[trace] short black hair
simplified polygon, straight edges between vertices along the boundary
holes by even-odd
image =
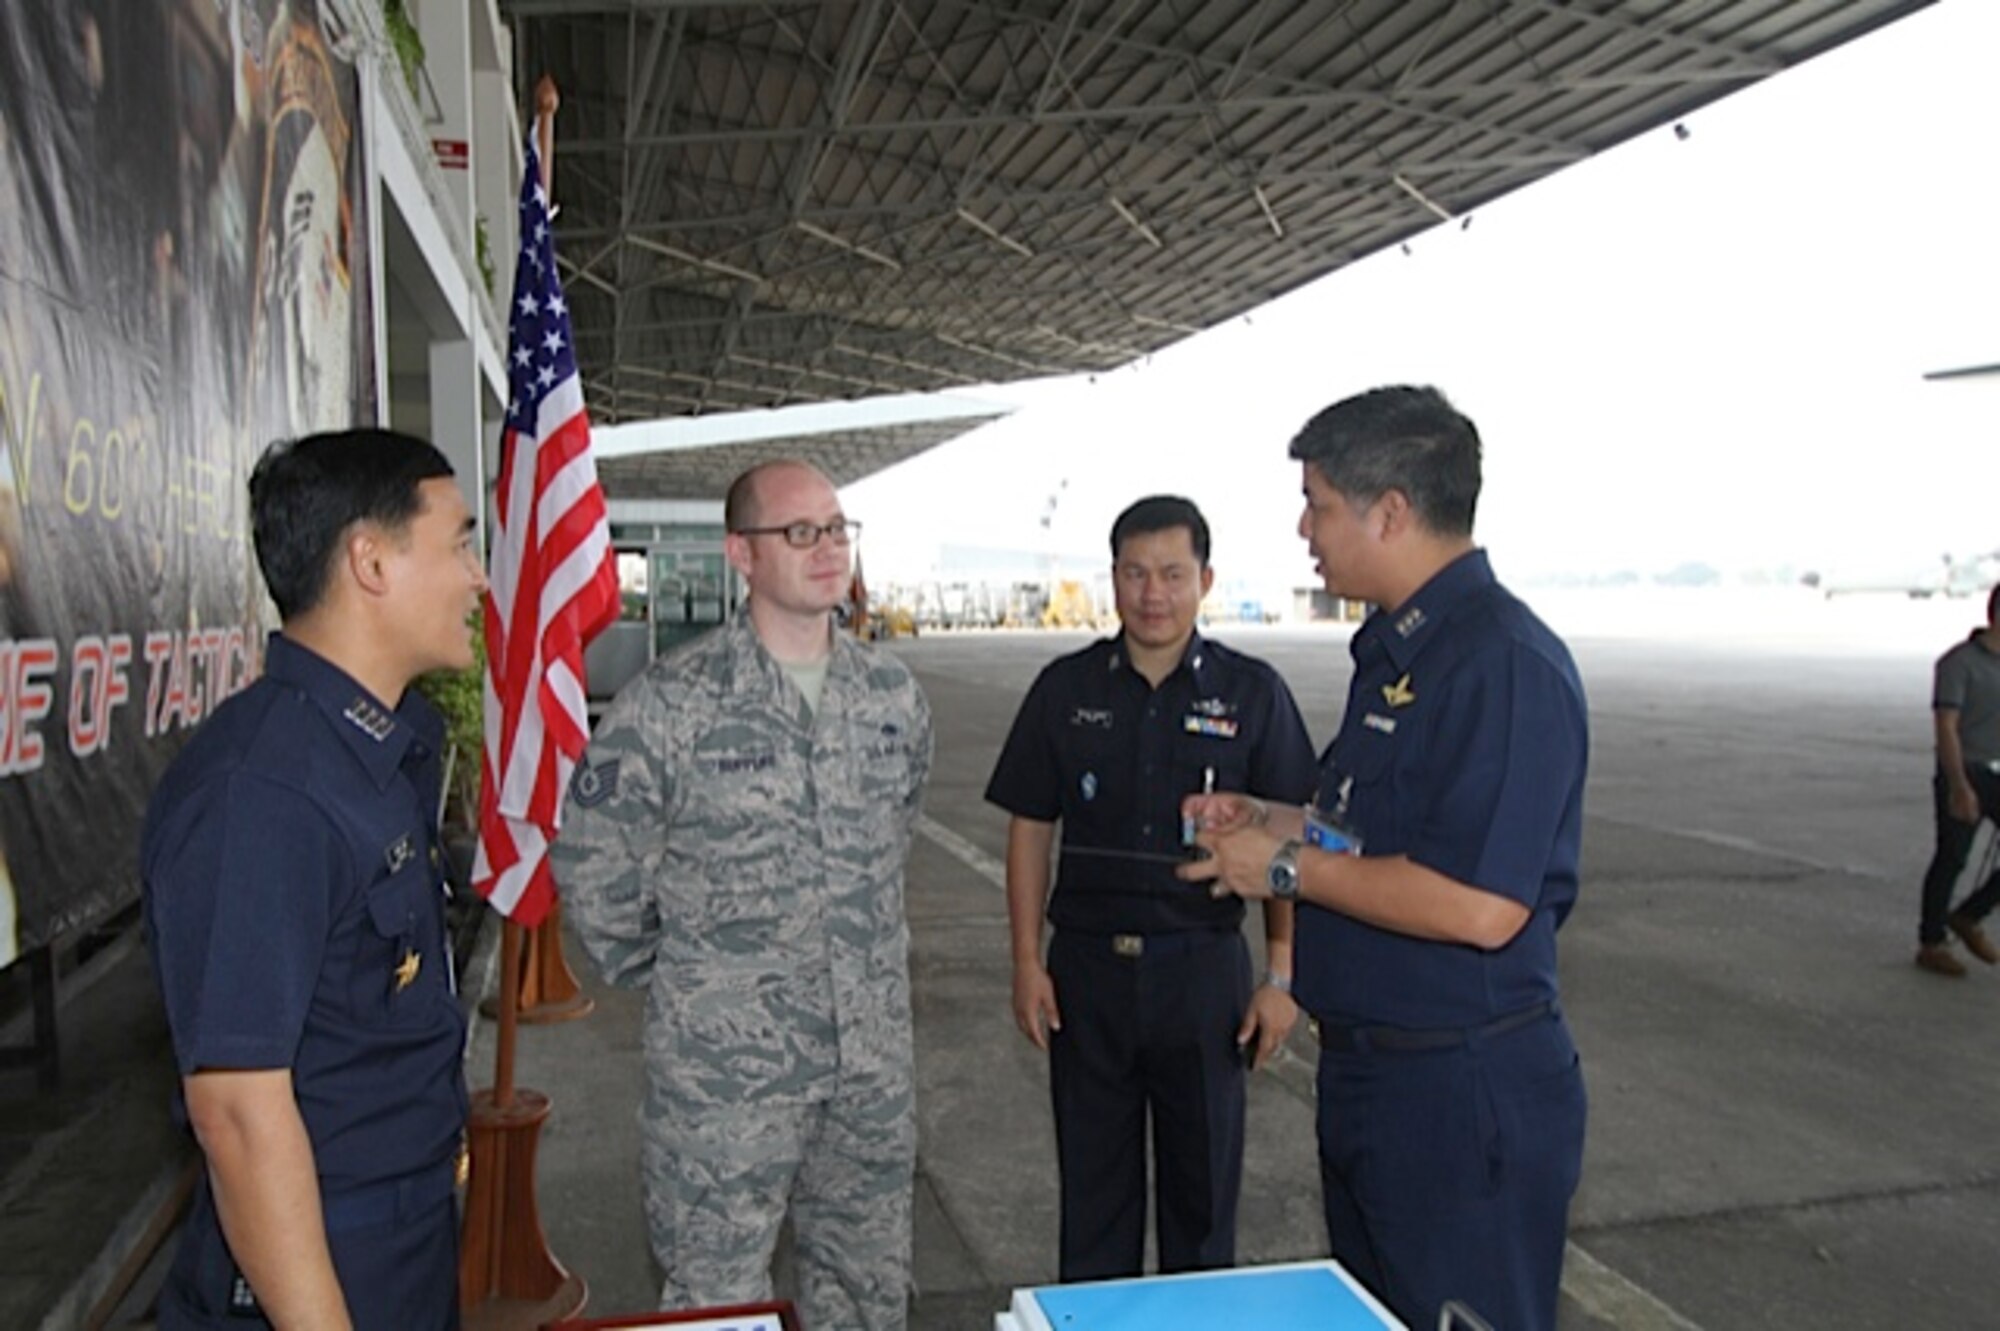
[[[326,593],[334,560],[348,529],[366,520],[399,534],[422,509],[421,482],[455,474],[444,454],[427,441],[389,430],[364,428],[276,441],[261,455],[248,482],[253,540],[260,570],[283,621],[317,608]]]
[[[1120,557],[1123,544],[1130,537],[1184,527],[1189,531],[1191,543],[1200,566],[1208,567],[1211,540],[1209,526],[1197,506],[1183,496],[1155,495],[1138,500],[1126,508],[1115,521],[1111,530],[1110,547],[1114,560]]]
[[[1314,465],[1326,481],[1352,503],[1367,506],[1391,489],[1403,492],[1426,529],[1443,536],[1470,536],[1481,485],[1481,441],[1475,425],[1433,387],[1380,387],[1345,399],[1316,414],[1290,443],[1290,457]]]

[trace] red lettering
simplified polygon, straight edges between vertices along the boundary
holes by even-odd
[[[145,714],[144,735],[150,739],[164,732],[161,712],[161,701],[166,671],[161,667],[171,657],[175,635],[163,630],[155,630],[147,634],[142,648],[148,667],[148,688]]]
[[[203,647],[206,664],[206,710],[211,713],[234,691],[230,684],[230,672],[227,659],[228,629],[217,627],[203,631]]]
[[[226,632],[223,650],[223,663],[228,695],[238,691],[247,684],[250,674],[250,662],[247,647],[247,634],[241,626],[232,626]]]
[[[59,659],[54,642],[45,638],[0,644],[0,777],[39,770],[45,756],[43,741],[37,726],[52,708],[53,691],[45,680],[53,673]]]
[[[68,736],[71,752],[81,758],[105,750],[110,745],[113,712],[130,698],[126,669],[132,657],[130,636],[120,634],[107,639],[92,635],[81,637],[74,643],[69,693]]]
[[[95,681],[105,673],[105,650],[102,640],[92,635],[78,638],[73,646],[68,708],[68,738],[71,752],[79,757],[95,752],[107,728],[101,716],[92,706],[95,701]]]

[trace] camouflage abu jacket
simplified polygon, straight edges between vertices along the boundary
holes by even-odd
[[[698,1103],[806,1101],[827,1096],[834,1071],[907,1083],[911,1056],[904,867],[933,748],[928,703],[909,671],[896,659],[837,632],[816,713],[759,641],[746,615],[662,657],[622,691],[600,722],[572,783],[551,864],[568,917],[600,971],[614,983],[649,986],[645,1044],[655,1092]]]

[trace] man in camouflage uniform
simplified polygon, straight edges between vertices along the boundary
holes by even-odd
[[[725,506],[727,557],[749,584],[748,610],[735,621],[663,657],[614,700],[576,773],[552,863],[573,927],[607,980],[647,987],[647,1090],[641,1113],[643,1182],[652,1249],[665,1274],[662,1308],[712,1306],[769,1299],[771,1261],[789,1205],[805,1325],[818,1329],[903,1328],[909,1282],[915,1140],[911,1030],[903,872],[933,745],[927,701],[902,663],[833,629],[831,614],[849,588],[849,547],[859,525],[845,520],[830,482],[806,463],[765,463],[736,478]]]

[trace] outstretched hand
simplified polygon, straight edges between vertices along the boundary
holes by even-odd
[[[1243,821],[1229,830],[1206,829],[1198,832],[1195,845],[1207,852],[1207,856],[1179,865],[1174,872],[1184,881],[1208,884],[1211,895],[1218,898],[1231,893],[1249,899],[1264,899],[1271,896],[1267,875],[1268,865],[1283,841],[1264,824]]]

